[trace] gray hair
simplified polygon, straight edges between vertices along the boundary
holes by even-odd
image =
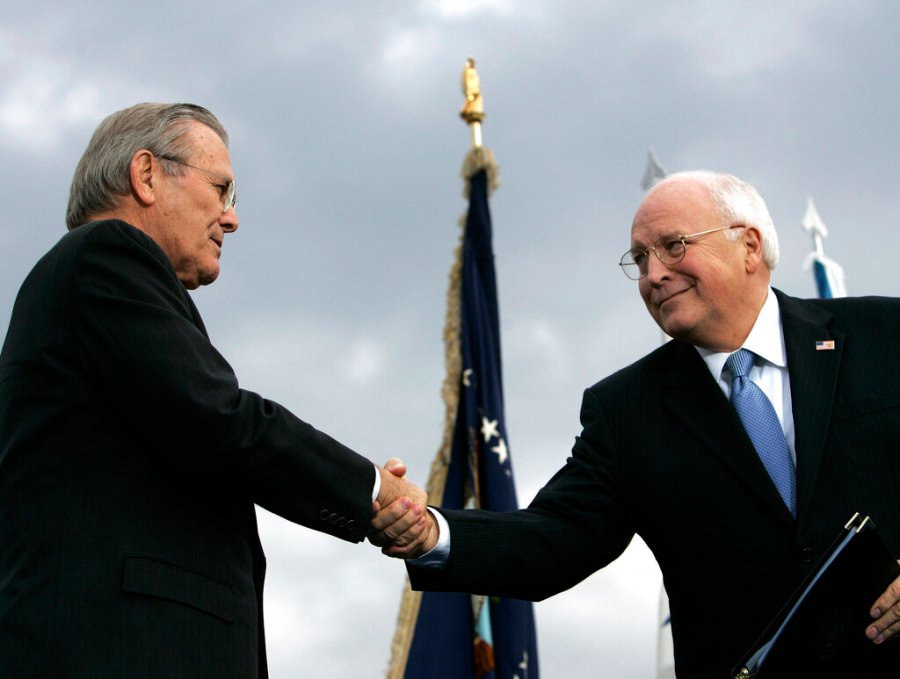
[[[66,217],[67,228],[71,230],[89,221],[92,216],[116,208],[121,197],[131,192],[130,163],[135,153],[143,148],[157,155],[184,162],[188,161],[192,150],[185,134],[192,120],[205,125],[214,131],[228,147],[228,137],[226,131],[212,113],[200,106],[185,103],[167,104],[143,103],[113,113],[105,118],[96,129],[73,175]],[[174,163],[163,163],[163,170],[170,175],[182,174],[187,170]]]
[[[654,186],[654,188],[671,182],[684,180],[696,182],[706,187],[716,208],[724,220],[731,223],[758,227],[763,237],[763,260],[770,270],[774,270],[779,260],[779,250],[778,239],[774,224],[764,200],[754,186],[730,174],[702,170],[673,173],[668,175]],[[725,231],[725,236],[736,240],[740,231]]]

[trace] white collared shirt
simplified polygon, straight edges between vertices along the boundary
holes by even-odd
[[[749,377],[765,394],[772,404],[781,424],[793,459],[796,465],[795,436],[789,377],[787,368],[786,351],[778,301],[773,291],[769,288],[767,297],[753,327],[741,348],[747,349],[760,357],[750,371]],[[731,396],[731,376],[727,373],[723,376],[723,369],[731,352],[715,352],[696,346],[698,352],[727,398]]]

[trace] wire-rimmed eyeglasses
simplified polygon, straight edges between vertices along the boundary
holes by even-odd
[[[236,206],[236,186],[234,180],[228,179],[223,182],[214,184],[220,191],[223,202],[223,212],[224,214]],[[207,173],[213,176],[218,176],[216,173],[208,169],[192,165],[169,156],[162,155],[158,155],[159,158],[187,167]]]
[[[678,234],[663,236],[648,248],[634,248],[626,252],[621,258],[619,264],[626,276],[632,280],[639,280],[647,275],[649,267],[648,257],[651,250],[665,266],[673,266],[681,262],[685,256],[689,240],[720,231],[744,227],[738,224],[685,235]]]

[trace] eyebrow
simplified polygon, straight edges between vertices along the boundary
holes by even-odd
[[[684,234],[675,231],[671,231],[662,234],[655,239],[650,245],[654,245],[659,242],[666,239],[673,238],[681,238]],[[651,246],[638,244],[633,240],[631,250],[640,249],[647,249]]]
[[[227,190],[228,184],[234,182],[234,179],[230,178],[229,179],[227,175],[223,175],[211,170],[205,170],[210,176],[212,178],[219,178],[211,182],[213,186],[220,188],[224,191]]]
[[[234,181],[234,179],[226,174],[225,173],[210,169],[205,170],[210,174],[219,177],[221,177],[224,182]]]

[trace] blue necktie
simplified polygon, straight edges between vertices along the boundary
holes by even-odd
[[[738,414],[761,460],[782,498],[792,515],[796,515],[796,470],[780,423],[772,404],[761,389],[749,379],[748,375],[754,363],[755,354],[744,348],[729,356],[724,367],[732,374],[731,402]]]

